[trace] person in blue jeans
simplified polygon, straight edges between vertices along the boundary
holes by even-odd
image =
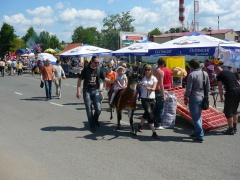
[[[189,63],[189,67],[191,71],[188,77],[187,82],[186,90],[184,96],[184,103],[185,105],[189,105],[189,109],[191,117],[193,121],[194,127],[194,133],[190,135],[194,142],[197,142],[202,143],[204,139],[204,134],[202,126],[202,119],[201,115],[202,111],[201,105],[204,95],[204,91],[203,82],[205,79],[205,87],[208,94],[210,90],[210,83],[208,74],[200,69],[200,64],[197,59],[192,59]]]
[[[99,116],[101,113],[100,93],[99,90],[99,80],[101,79],[105,81],[105,82],[114,83],[114,81],[109,80],[111,79],[106,78],[102,70],[98,67],[99,65],[99,58],[95,56],[93,56],[91,60],[89,65],[85,66],[78,78],[77,85],[77,91],[76,96],[79,100],[81,97],[81,82],[83,79],[83,97],[86,109],[88,120],[90,127],[90,129],[93,133],[96,129],[96,127],[100,127],[99,120]],[[94,108],[94,112],[93,114],[93,110]]]
[[[154,125],[156,130],[163,129],[163,127],[161,126],[163,114],[164,107],[164,103],[166,99],[164,91],[163,80],[164,76],[164,72],[161,69],[161,65],[164,60],[161,58],[158,59],[158,64],[157,68],[154,69],[153,74],[157,79],[158,80],[157,85],[155,91],[155,98],[156,102],[155,113],[155,120]]]
[[[48,59],[47,58],[45,63],[44,66],[43,65],[40,72],[41,72],[40,78],[43,83],[44,81],[45,87],[46,97],[46,101],[51,100],[52,96],[51,97],[52,87],[52,81],[56,80],[55,79],[55,73],[54,75],[55,70],[53,66],[50,64],[50,60]]]

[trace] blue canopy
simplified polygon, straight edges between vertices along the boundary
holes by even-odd
[[[193,33],[186,36],[185,36],[160,44],[160,47],[156,48],[150,48],[149,53],[153,55],[156,54],[165,54],[169,56],[189,55],[194,56],[213,56],[217,47],[219,46],[223,46],[225,44],[229,44],[229,42],[210,36],[199,34],[201,33]]]
[[[123,48],[112,52],[112,56],[143,56],[150,56],[149,51],[149,49],[151,49],[160,47],[160,44],[150,41],[145,40],[140,42],[139,42]]]
[[[24,49],[20,49],[16,50],[15,54],[26,54],[26,50]]]

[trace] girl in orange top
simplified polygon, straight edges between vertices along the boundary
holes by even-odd
[[[105,74],[106,78],[113,80],[113,81],[116,80],[116,74],[112,69],[112,65],[110,64],[108,64],[107,68],[107,72]],[[110,83],[106,83],[106,89],[105,87],[106,91],[110,91],[109,90],[112,84]]]

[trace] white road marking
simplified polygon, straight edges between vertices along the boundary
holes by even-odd
[[[32,78],[28,77],[22,77],[22,78],[34,80],[40,81],[40,79],[37,79],[33,77]]]
[[[19,95],[23,95],[23,94],[18,92],[14,92],[14,93]]]
[[[60,104],[59,104],[51,102],[49,103],[57,106],[61,106],[62,107],[64,105]]]
[[[69,86],[69,84],[64,84],[67,86]]]

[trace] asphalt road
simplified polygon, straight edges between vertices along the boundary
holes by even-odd
[[[143,133],[138,133],[138,136],[131,136],[126,113],[124,111],[122,126],[122,130],[116,131],[116,115],[114,114],[113,120],[109,120],[110,113],[106,111],[108,106],[105,99],[102,105],[103,109],[100,118],[101,127],[93,134],[88,129],[87,117],[84,104],[82,99],[78,100],[75,96],[77,79],[73,78],[69,78],[63,81],[62,94],[62,98],[58,99],[54,98],[50,101],[45,101],[45,91],[39,87],[40,81],[39,75],[32,77],[29,73],[22,76],[10,76],[0,77],[0,179],[3,180],[45,180],[106,179],[132,179],[161,179],[165,180],[176,179],[192,179],[196,180],[201,179],[222,179],[235,180],[240,179],[240,158],[239,154],[240,144],[240,132],[233,136],[222,135],[221,130],[210,132],[206,132],[205,141],[201,144],[192,142],[188,135],[192,133],[193,126],[180,117],[176,117],[176,125],[174,129],[157,130],[162,139],[156,140],[151,138],[151,132],[146,124]],[[140,103],[138,103],[138,108],[134,116],[135,126],[139,123],[142,113]],[[221,111],[223,104],[217,103],[217,106]]]

